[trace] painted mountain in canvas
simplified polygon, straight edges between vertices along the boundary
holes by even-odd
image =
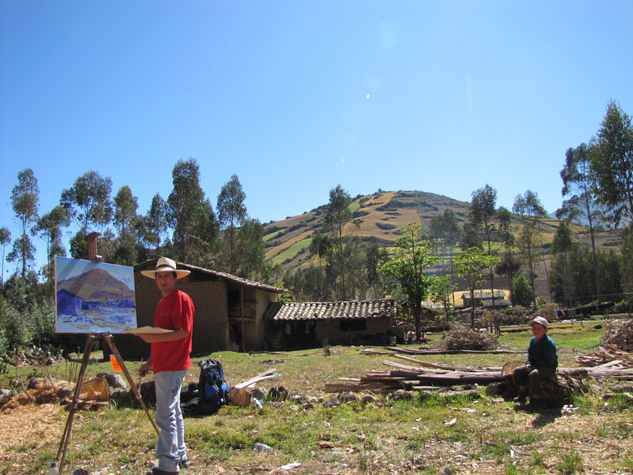
[[[119,333],[136,326],[136,314],[133,284],[133,268],[65,258],[56,258],[56,291],[57,315],[56,330],[60,333]]]
[[[86,300],[95,300],[103,302],[109,299],[127,300],[133,304],[134,298],[134,291],[125,284],[111,276],[109,272],[101,269],[93,269],[79,276],[73,277],[58,284],[58,292],[63,289],[74,295]]]

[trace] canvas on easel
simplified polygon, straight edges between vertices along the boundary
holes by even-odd
[[[77,333],[100,334],[107,333],[118,334],[137,327],[133,267],[60,257],[56,257],[56,333]]]

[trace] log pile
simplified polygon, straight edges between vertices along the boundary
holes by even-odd
[[[382,362],[389,370],[375,370],[359,378],[340,378],[338,382],[325,384],[325,392],[341,392],[345,391],[356,392],[366,391],[380,393],[387,393],[401,389],[410,390],[428,390],[440,387],[471,384],[486,385],[492,383],[503,382],[503,367],[488,367],[476,368],[436,364],[422,361],[417,359],[393,353],[391,357],[404,361],[409,364],[388,360]],[[558,368],[557,373],[562,377],[574,377],[611,378],[619,380],[633,380],[633,354],[628,356],[618,353],[619,358],[595,365],[576,368]]]
[[[325,392],[358,391],[368,391],[382,393],[400,389],[415,390],[424,390],[433,389],[439,386],[450,386],[476,383],[482,385],[502,380],[502,367],[486,368],[472,368],[437,364],[425,362],[394,353],[393,357],[415,364],[415,366],[388,360],[383,361],[384,365],[393,369],[386,371],[375,370],[360,378],[341,378],[338,383],[328,383],[325,387]]]

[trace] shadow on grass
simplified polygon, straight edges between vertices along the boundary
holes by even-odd
[[[532,422],[532,426],[536,428],[543,427],[548,424],[555,422],[557,418],[562,416],[562,411],[560,407],[554,408],[543,408],[536,412],[536,417]]]

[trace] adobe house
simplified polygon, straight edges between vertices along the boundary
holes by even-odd
[[[272,348],[295,348],[321,346],[328,344],[388,344],[390,336],[393,336],[393,320],[397,315],[397,303],[389,298],[380,300],[327,302],[282,302],[272,303],[264,316],[266,323],[266,342]]]
[[[280,294],[289,292],[287,290],[237,277],[232,275],[178,262],[176,267],[192,271],[188,276],[178,281],[177,288],[190,295],[195,306],[192,354],[201,355],[224,350],[260,350],[264,348],[264,324],[263,317],[270,304],[278,301]],[[134,277],[137,319],[137,326],[152,326],[156,306],[161,297],[153,279],[141,275],[141,271],[155,269],[157,258],[139,264],[134,267]],[[149,357],[149,346],[138,337],[120,334],[115,337],[116,345],[124,359],[145,358]]]

